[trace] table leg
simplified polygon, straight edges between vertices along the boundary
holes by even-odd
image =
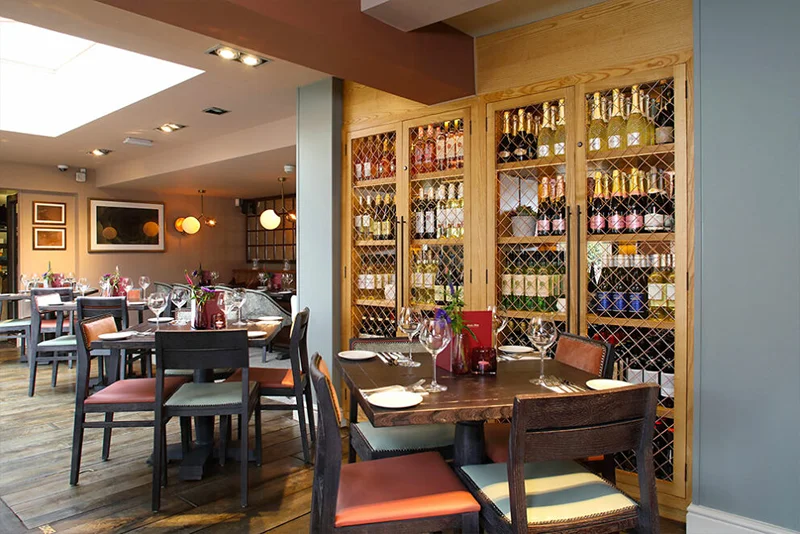
[[[454,465],[459,466],[479,464],[483,463],[484,453],[484,444],[483,421],[469,421],[467,422],[460,422],[456,424],[454,451]]]
[[[184,456],[179,468],[179,478],[182,480],[200,480],[203,478],[205,465],[213,457],[214,435],[214,422],[215,418],[212,416],[200,416],[194,418],[195,434],[195,440],[189,453]],[[213,381],[213,370],[195,370],[194,382],[198,383]]]
[[[112,383],[119,379],[120,375],[119,373],[120,367],[121,354],[121,350],[117,348],[111,348],[106,367],[107,371],[107,380],[108,384]]]

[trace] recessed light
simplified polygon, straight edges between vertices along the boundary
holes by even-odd
[[[147,147],[151,147],[153,145],[153,141],[149,139],[130,137],[126,137],[123,142],[124,144],[128,144]]]
[[[230,112],[229,111],[222,108],[216,107],[211,107],[204,109],[203,112],[214,115],[222,115]]]
[[[265,58],[224,45],[219,44],[206,51],[207,54],[215,55],[228,61],[237,61],[249,67],[256,67],[268,62],[269,60]]]
[[[227,60],[231,60],[236,59],[240,56],[239,52],[227,47],[220,47],[215,50],[216,55],[223,59]]]
[[[240,57],[240,61],[244,64],[248,66],[257,66],[262,63],[262,60],[256,56],[245,54]]]
[[[170,133],[184,128],[187,126],[181,124],[173,123],[166,123],[154,129],[166,133]]]
[[[109,149],[96,148],[89,152],[88,154],[96,156],[105,156],[111,153],[113,151]]]

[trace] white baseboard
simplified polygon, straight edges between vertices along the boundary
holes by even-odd
[[[714,509],[690,503],[687,513],[687,534],[800,534],[797,531],[770,524]]]

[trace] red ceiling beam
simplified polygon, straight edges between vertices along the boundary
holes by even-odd
[[[440,22],[412,32],[401,32],[361,12],[359,0],[98,0],[103,3],[153,19],[209,36],[224,42],[360,83],[426,104],[434,104],[475,94],[473,38]]]

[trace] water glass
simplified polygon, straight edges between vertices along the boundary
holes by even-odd
[[[553,317],[549,314],[545,314],[531,319],[526,333],[530,341],[540,351],[540,375],[538,379],[531,379],[530,382],[537,385],[544,386],[546,382],[544,371],[544,360],[547,349],[555,343],[558,333]]]
[[[432,382],[423,389],[430,393],[434,393],[446,391],[447,387],[437,383],[436,378],[436,361],[437,357],[449,344],[452,339],[452,331],[449,323],[444,319],[424,319],[420,331],[420,340],[424,348],[430,353],[432,358],[433,376]]]
[[[142,297],[145,298],[146,296],[146,289],[151,285],[151,281],[149,277],[147,276],[140,276],[139,281],[139,286],[142,288],[143,292]]]
[[[21,274],[20,277],[20,291],[28,291],[30,288],[30,281],[27,275],[25,274]]]
[[[422,324],[420,315],[410,307],[401,307],[397,323],[399,329],[407,335],[409,340],[409,351],[408,358],[399,359],[398,365],[406,367],[418,367],[422,364],[413,360],[412,357],[413,339],[420,331]]]
[[[87,277],[80,277],[77,282],[77,286],[80,292],[81,292],[81,296],[84,297],[85,293],[89,286]]]
[[[176,317],[180,318],[183,306],[187,303],[189,296],[189,292],[186,288],[180,287],[173,287],[171,294],[171,299],[177,308]],[[186,322],[180,319],[175,324],[182,325],[186,324]]]
[[[160,322],[159,319],[162,312],[166,309],[168,301],[168,297],[164,292],[156,291],[147,298],[147,305],[150,310],[156,317],[156,328],[158,331]]]
[[[232,291],[233,306],[238,312],[238,320],[233,324],[237,326],[243,326],[247,324],[242,320],[242,309],[244,304],[246,300],[246,292],[243,288],[238,288]]]

